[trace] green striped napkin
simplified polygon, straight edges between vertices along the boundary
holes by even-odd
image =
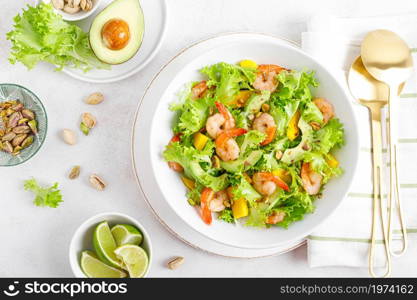
[[[368,110],[355,102],[352,98],[360,129],[360,153],[358,170],[350,191],[337,211],[319,228],[308,237],[308,259],[310,267],[329,266],[367,267],[372,213],[372,181],[371,140]],[[361,41],[368,31],[376,29],[387,29],[397,32],[408,42],[411,47],[417,47],[417,16],[413,15],[405,16],[361,18],[339,18],[324,16],[316,16],[308,23],[308,31],[302,34],[302,49],[327,66],[347,89],[346,75],[351,63],[359,54]],[[417,235],[417,108],[417,77],[413,76],[407,83],[400,98],[398,136],[400,145],[398,158],[399,172],[399,178],[401,185],[400,192],[406,217],[406,222],[409,235],[410,243],[414,242]],[[382,235],[380,231],[376,255],[376,265],[382,266],[384,262],[383,258]],[[384,193],[386,197],[388,178],[388,159],[386,141],[384,141],[384,163],[387,167],[385,171],[385,189]],[[395,233],[394,238],[398,238],[399,228],[398,222],[394,222]],[[412,48],[414,60],[417,64],[417,50]]]

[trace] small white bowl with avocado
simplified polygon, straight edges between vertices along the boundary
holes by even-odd
[[[71,268],[76,278],[101,278],[146,277],[151,267],[152,261],[152,246],[150,238],[147,232],[140,222],[129,216],[121,213],[110,212],[96,215],[88,219],[80,225],[74,234],[69,247],[69,259]],[[143,267],[134,274],[135,270],[130,270],[123,258],[129,256],[133,249],[133,254],[138,253],[140,263]],[[110,241],[102,240],[109,237]],[[122,234],[124,230],[127,234]],[[111,252],[107,250],[113,248]]]

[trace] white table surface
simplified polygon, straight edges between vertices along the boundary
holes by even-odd
[[[136,107],[147,83],[164,63],[184,47],[195,41],[228,31],[252,31],[268,33],[300,42],[300,35],[306,28],[305,22],[314,14],[324,13],[347,17],[381,15],[417,12],[415,0],[354,1],[348,0],[293,0],[289,1],[263,0],[169,0],[169,21],[167,34],[161,50],[151,64],[138,74],[118,83],[100,85],[85,83],[71,78],[62,73],[54,72],[50,66],[40,65],[30,72],[21,65],[12,66],[6,59],[9,51],[9,42],[5,40],[5,34],[11,29],[12,17],[22,10],[24,3],[32,3],[36,1],[3,0],[0,15],[0,82],[18,83],[29,88],[41,98],[47,109],[49,120],[49,130],[47,140],[40,152],[26,164],[10,168],[0,168],[0,277],[73,277],[68,260],[68,246],[73,233],[79,224],[92,215],[107,211],[117,211],[129,214],[145,225],[152,237],[154,249],[154,262],[150,273],[152,277],[252,277],[367,276],[367,269],[339,268],[308,268],[305,246],[281,256],[258,259],[231,259],[203,253],[184,244],[172,236],[159,224],[146,205],[137,187],[131,166],[130,149],[130,132]],[[23,190],[23,181],[33,176],[45,183],[59,182],[64,196],[64,203],[57,209],[35,207],[32,203],[32,195]],[[71,147],[61,141],[58,134],[63,127],[77,129],[80,114],[88,110],[98,117],[98,125],[89,137],[79,136],[79,144]],[[417,276],[417,264],[416,247],[411,247],[405,256],[394,260],[393,276]],[[94,172],[101,174],[109,184],[105,192],[98,192],[88,185],[88,175]],[[83,104],[82,99],[89,94],[97,91],[104,93],[106,100],[101,104],[94,107]],[[178,255],[184,256],[187,262],[174,272],[166,268],[168,258]],[[82,166],[81,177],[75,181],[67,180],[68,169],[76,163]]]

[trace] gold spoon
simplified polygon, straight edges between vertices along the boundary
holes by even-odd
[[[373,211],[371,235],[371,243],[369,253],[369,272],[372,277],[377,277],[374,271],[374,257],[376,241],[376,227],[378,211],[379,210],[381,228],[383,235],[386,260],[386,270],[382,277],[388,277],[391,272],[391,259],[385,223],[382,196],[382,178],[381,174],[382,160],[382,137],[381,114],[381,109],[388,103],[389,90],[388,86],[382,82],[375,79],[368,73],[363,64],[360,56],[352,63],[348,76],[348,82],[351,93],[358,102],[368,108],[370,112],[371,120],[373,167]]]
[[[399,195],[399,186],[397,168],[397,132],[396,128],[397,124],[397,111],[398,99],[397,95],[400,85],[406,81],[412,74],[413,70],[413,62],[410,50],[407,44],[396,34],[387,30],[376,30],[367,34],[362,43],[361,50],[361,56],[365,67],[370,74],[375,78],[385,83],[389,86],[389,105],[388,109],[389,119],[387,132],[390,151],[390,188],[388,202],[389,207],[388,220],[388,241],[391,254],[397,256],[401,255],[406,251],[408,244],[405,222]],[[400,221],[402,236],[402,249],[398,252],[391,250],[392,232],[391,226],[392,222],[393,200],[395,197],[398,215]]]

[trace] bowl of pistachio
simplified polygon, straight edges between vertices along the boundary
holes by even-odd
[[[26,88],[16,84],[4,83],[0,85],[0,166],[14,166],[26,162],[36,154],[43,144],[46,137],[47,129],[47,115],[44,106],[38,97],[32,92]]]

